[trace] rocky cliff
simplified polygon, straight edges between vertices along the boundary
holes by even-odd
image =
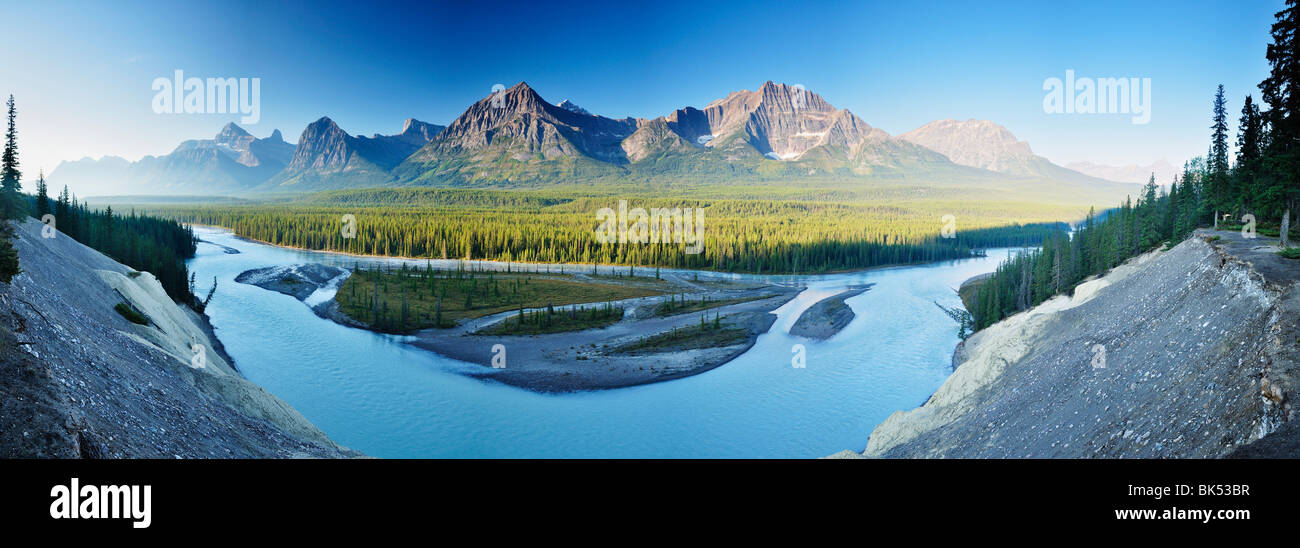
[[[895,412],[872,432],[864,455],[895,458],[968,457],[1066,457],[1211,458],[1229,456],[1296,456],[1295,395],[1300,385],[1300,291],[1300,263],[1276,256],[1276,240],[1243,238],[1235,232],[1201,232],[1170,250],[1150,252],[1076,288],[1073,296],[1059,296],[990,327],[970,337],[953,360],[960,364],[939,390],[919,409]]]
[[[30,220],[18,225],[16,242],[23,272],[8,284],[0,284],[0,457],[125,458],[324,457],[360,456],[357,452],[336,445],[289,405],[242,377],[228,359],[205,319],[188,308],[173,303],[151,273],[134,271],[61,234],[42,238],[40,222]],[[120,303],[143,315],[143,324],[133,323],[115,309]]]

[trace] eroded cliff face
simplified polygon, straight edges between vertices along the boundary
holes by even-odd
[[[921,408],[896,412],[872,432],[864,455],[876,457],[922,458],[938,457],[1191,458],[1222,457],[1238,451],[1254,456],[1274,456],[1279,450],[1248,452],[1264,436],[1269,447],[1295,447],[1275,439],[1296,429],[1279,427],[1297,418],[1293,399],[1300,382],[1300,290],[1300,263],[1274,255],[1276,242],[1264,238],[1248,240],[1232,232],[1202,232],[1168,251],[1156,251],[1130,260],[1104,277],[1080,285],[1072,297],[1060,296],[972,335],[957,356],[961,363],[940,389]]]
[[[24,272],[7,285],[0,283],[0,457],[170,458],[257,457],[339,457],[360,455],[334,443],[290,406],[238,374],[201,316],[171,300],[150,273],[136,272],[61,234],[43,239],[39,221],[18,224],[16,244]],[[148,325],[133,324],[113,309],[119,303],[127,303],[148,318]]]

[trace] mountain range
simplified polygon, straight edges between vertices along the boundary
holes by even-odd
[[[1011,179],[1063,185],[1115,185],[1109,181],[1062,167],[1034,154],[1028,145],[994,122],[940,120],[896,137],[871,126],[847,109],[837,109],[811,90],[768,81],[754,91],[735,91],[700,108],[688,106],[656,118],[611,118],[594,114],[568,100],[552,105],[524,82],[481,98],[445,127],[408,118],[400,134],[353,137],[326,116],[306,126],[295,145],[284,142],[278,129],[265,139],[255,138],[235,124],[228,124],[212,139],[185,141],[168,155],[129,162],[116,157],[62,163],[49,175],[51,185],[67,185],[82,195],[113,187],[116,194],[183,194],[200,195],[306,191],[404,185],[513,187],[552,184],[592,184],[604,182],[689,183],[808,180],[924,179],[951,182]]]

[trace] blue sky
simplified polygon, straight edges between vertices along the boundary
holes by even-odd
[[[1268,29],[1281,0],[1044,3],[913,0],[905,2],[470,2],[369,5],[363,2],[222,2],[205,5],[171,2],[38,2],[5,6],[0,24],[0,93],[14,93],[19,107],[20,153],[27,178],[63,160],[114,154],[134,160],[146,154],[166,154],[182,139],[207,138],[238,115],[153,113],[151,81],[180,69],[196,77],[260,77],[262,120],[245,128],[262,137],[278,127],[292,143],[308,122],[327,114],[352,134],[396,133],[408,116],[445,125],[496,85],[526,81],[552,103],[568,98],[598,115],[657,117],[683,106],[702,106],[737,89],[754,89],[767,80],[801,85],[894,135],[939,118],[990,119],[1005,126],[1058,164],[1084,159],[1109,164],[1146,163],[1163,157],[1176,163],[1206,150],[1213,87],[1225,84],[1234,121],[1244,96],[1265,76]],[[1045,115],[1043,79],[1063,76],[1068,68],[1088,77],[1151,77],[1152,120],[1137,126],[1124,115]]]

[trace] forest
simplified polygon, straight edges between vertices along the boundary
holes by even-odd
[[[1186,162],[1183,172],[1164,189],[1152,177],[1135,203],[1130,198],[1100,221],[1091,214],[1072,236],[1058,233],[1047,238],[1038,249],[1009,258],[979,288],[972,312],[976,329],[982,329],[1010,315],[1036,305],[1057,294],[1069,294],[1086,278],[1103,274],[1129,258],[1161,246],[1171,247],[1202,227],[1255,230],[1256,234],[1281,237],[1279,254],[1292,259],[1300,257],[1289,245],[1291,214],[1300,199],[1300,119],[1296,118],[1300,103],[1295,87],[1300,84],[1300,65],[1296,57],[1297,2],[1289,0],[1285,9],[1277,14],[1266,56],[1272,71],[1259,86],[1266,110],[1248,94],[1244,99],[1236,131],[1235,156],[1230,154],[1227,98],[1221,84],[1212,100],[1209,155]]]
[[[969,257],[978,248],[1037,245],[1046,235],[1065,229],[1064,223],[1042,222],[1006,225],[1006,217],[982,211],[957,209],[951,238],[942,238],[944,206],[921,210],[899,206],[809,201],[707,200],[668,201],[651,197],[628,200],[642,207],[704,208],[704,251],[693,256],[680,244],[602,244],[596,240],[596,210],[610,206],[610,200],[548,192],[420,189],[377,189],[330,192],[296,203],[229,206],[150,206],[150,213],[188,223],[228,227],[240,236],[282,246],[370,255],[447,259],[483,259],[520,262],[598,264],[669,267],[752,273],[817,273]],[[345,229],[355,219],[354,232]]]

